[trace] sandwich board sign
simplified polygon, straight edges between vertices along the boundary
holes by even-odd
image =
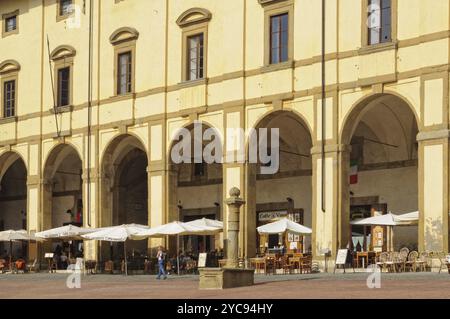
[[[338,266],[343,266],[344,272],[344,274],[346,270],[346,266],[349,255],[348,253],[349,253],[348,249],[341,249],[337,252],[334,270],[334,274]]]
[[[207,253],[201,253],[199,254],[198,263],[198,268],[202,268],[206,267]]]

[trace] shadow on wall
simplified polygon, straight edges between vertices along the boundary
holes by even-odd
[[[443,251],[443,238],[442,229],[443,225],[442,218],[435,219],[431,218],[427,218],[425,221],[425,250],[432,251]]]

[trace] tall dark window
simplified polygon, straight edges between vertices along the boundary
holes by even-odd
[[[132,57],[131,52],[126,52],[118,55],[118,70],[117,77],[118,75],[117,82],[117,94],[120,95],[130,93],[132,92]]]
[[[16,84],[15,80],[10,80],[12,81],[8,81],[4,82],[4,110],[3,114],[5,118],[7,117],[11,117],[15,116],[16,92]]]
[[[204,162],[200,163],[194,163],[194,176],[197,177],[202,177],[206,175],[206,163]]]
[[[391,0],[369,0],[368,15],[368,44],[371,45],[382,43],[391,42],[392,38],[391,36],[392,24],[392,17]]]
[[[66,67],[58,70],[58,84],[57,99],[58,107],[66,106],[70,104],[70,67]]]
[[[187,63],[188,71],[187,80],[193,80],[200,79],[204,77],[204,37],[203,33],[188,37],[187,41],[188,43],[188,59]]]
[[[12,16],[5,19],[5,32],[11,32],[17,29],[17,16]]]
[[[71,10],[72,0],[60,0],[59,14],[60,16],[64,16],[70,14],[71,12]]]
[[[289,35],[288,25],[289,17],[287,13],[283,14],[270,17],[270,63],[274,64],[287,61],[288,59],[288,33]]]

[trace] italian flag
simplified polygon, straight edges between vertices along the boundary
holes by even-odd
[[[350,183],[351,185],[359,183],[358,182],[358,166],[356,161],[351,161],[350,166]]]

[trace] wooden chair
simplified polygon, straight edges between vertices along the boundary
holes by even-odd
[[[16,261],[14,264],[15,268],[15,273],[25,273],[26,269],[26,263],[24,259],[21,258],[17,260]]]
[[[312,256],[305,256],[300,259],[300,270],[302,274],[305,273],[311,273],[312,271]]]
[[[37,259],[33,259],[35,260],[31,263],[28,263],[26,266],[27,273],[28,272],[37,272],[38,266],[38,264]]]
[[[389,258],[389,254],[387,252],[383,252],[379,255],[378,260],[376,263],[377,266],[380,267],[380,268],[382,272],[385,267],[386,269],[386,262],[387,262]]]
[[[293,269],[292,265],[289,263],[289,259],[291,259],[286,255],[281,257],[281,267],[283,270],[283,274],[291,274]]]
[[[272,254],[268,254],[265,258],[264,267],[265,274],[268,275],[271,273],[274,274],[276,273],[276,257],[272,256]]]
[[[106,261],[104,267],[104,272],[107,273],[113,274],[114,272],[114,262],[110,260],[108,261]]]
[[[219,268],[222,268],[226,266],[227,260],[228,259],[220,259],[219,261],[218,259]]]
[[[301,268],[300,266],[301,262],[301,258],[304,258],[299,256],[298,256],[294,256],[289,259],[289,263],[291,264],[292,270],[298,270],[299,273],[301,273]]]
[[[0,259],[0,273],[2,273],[6,271],[7,270],[7,266],[6,261],[5,259]]]
[[[418,255],[419,255],[417,251],[413,251],[408,255],[408,259],[406,263],[405,264],[406,268],[410,270],[410,271],[413,270],[414,272],[416,271]]]

